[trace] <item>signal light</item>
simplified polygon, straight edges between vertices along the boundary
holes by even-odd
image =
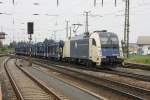
[[[28,34],[33,34],[34,32],[34,26],[33,22],[28,22],[27,25],[28,30]]]

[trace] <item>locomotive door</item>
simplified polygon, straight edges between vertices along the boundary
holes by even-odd
[[[92,60],[93,62],[97,62],[98,58],[98,51],[97,53],[98,50],[97,45],[95,39],[91,39],[92,41],[92,46],[91,44],[92,49],[91,47],[92,51],[91,53],[92,55]]]

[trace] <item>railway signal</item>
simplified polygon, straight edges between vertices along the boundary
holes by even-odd
[[[29,35],[33,34],[33,22],[28,22],[28,34],[31,34]]]
[[[32,50],[31,52],[31,47],[32,35],[34,32],[34,23],[32,22],[28,22],[27,24],[27,28],[29,36],[29,66],[32,66],[32,61],[31,54]]]

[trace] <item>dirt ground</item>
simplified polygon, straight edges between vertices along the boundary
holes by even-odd
[[[0,86],[0,100],[2,100],[2,96],[1,85]]]
[[[1,82],[2,80],[0,78],[0,100],[2,100],[2,95]],[[3,60],[4,60],[2,56],[0,59],[0,67]]]

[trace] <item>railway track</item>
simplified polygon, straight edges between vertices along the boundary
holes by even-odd
[[[128,77],[139,80],[143,81],[150,82],[150,76],[137,74],[128,72],[118,71],[114,68],[110,68],[110,70],[98,70],[101,72],[112,74],[122,76]]]
[[[76,65],[75,67],[74,65],[72,66],[67,65],[69,64],[65,65],[65,64],[62,66],[67,66],[81,69],[86,70],[88,70],[96,72],[100,72],[112,74],[121,76],[128,77],[139,80],[150,82],[150,76],[146,75],[142,75],[128,72],[124,71],[119,71],[114,68],[110,68],[109,70],[107,69],[101,69],[97,67],[93,68],[88,68],[81,66]],[[35,61],[38,61],[42,63],[42,62],[46,62],[44,63],[51,64],[46,60],[40,59],[40,60],[36,59]],[[54,62],[53,64],[55,64],[60,65],[60,64]]]
[[[28,74],[32,74],[32,75],[37,77],[38,78],[40,79],[38,80],[44,81],[46,83],[47,87],[55,88],[56,92],[58,91],[60,94],[64,94],[66,96],[71,100],[105,100],[105,98],[101,96],[97,95],[94,94],[88,91],[80,89],[79,87],[72,85],[69,83],[68,83],[56,78],[57,77],[51,76],[50,76],[44,72],[40,70],[39,70],[35,67],[36,68],[32,67],[26,67],[23,65],[20,64],[22,63],[16,63],[18,67],[19,66],[23,66],[22,70],[24,70],[26,74],[26,70]],[[61,100],[63,100],[62,98]]]
[[[8,57],[4,57],[0,58],[2,62],[1,65],[0,71],[0,75],[1,79],[0,78],[1,82],[1,88],[2,96],[2,100],[8,100],[12,99],[13,100],[17,100],[17,98],[14,92],[10,82],[8,76],[4,67],[4,63],[7,58]]]
[[[104,69],[101,69],[97,67],[93,68],[88,68],[81,66],[76,65],[75,67],[76,67],[82,69],[93,71],[107,73],[111,74],[118,75],[126,77],[128,77],[139,80],[150,82],[150,76],[146,75],[142,75],[128,72],[123,71],[119,71],[114,68],[110,68],[110,70],[106,69],[108,70]],[[144,69],[146,70],[149,69],[150,67],[149,67],[146,65],[146,69],[145,68],[145,67],[143,67],[139,65],[133,65],[136,66],[138,67],[134,67],[132,66],[132,67],[127,66],[124,68],[132,68],[130,69],[134,68],[133,69],[135,68]],[[39,59],[41,60],[37,59],[34,59],[35,61],[44,62],[48,64],[50,63],[48,61],[44,59]],[[60,64],[53,62],[53,64],[55,64],[60,65]],[[65,65],[61,64],[64,66],[67,66],[68,64],[67,65],[63,64]],[[131,63],[130,62],[130,66],[132,65]],[[27,59],[25,57],[22,58]],[[75,65],[71,66],[72,67],[74,67],[74,66]]]
[[[137,69],[146,70],[150,71],[150,63],[149,65],[147,64],[143,64],[133,63],[127,62],[126,61],[125,66],[122,66],[126,68],[130,68]]]
[[[59,65],[51,64],[50,65],[50,66],[44,63],[36,62],[34,62],[34,63],[47,68],[52,69],[64,74],[77,78],[81,80],[83,80],[94,84],[98,86],[102,86],[110,89],[114,91],[119,93],[120,94],[127,96],[130,98],[138,100],[149,99],[150,99],[150,90],[145,89],[140,87],[133,86],[125,83],[117,82],[119,81],[109,80],[105,78],[99,77],[97,75],[93,75],[90,73],[85,73],[85,72],[80,70],[80,69],[71,68]]]
[[[38,65],[43,66],[49,69],[52,69],[61,73],[68,75],[72,77],[78,78],[78,79],[86,81],[96,85],[97,86],[102,86],[110,89],[116,92],[118,92],[118,93],[129,97],[129,98],[142,100],[145,99],[150,99],[149,93],[150,95],[150,90],[145,89],[140,87],[133,86],[129,84],[123,83],[116,81],[111,80],[100,77],[95,76],[97,75],[92,75],[87,73],[83,73],[84,71],[85,70],[69,67],[68,67],[56,64],[57,63],[53,63],[51,64],[46,61],[48,60],[43,60],[39,59],[41,60],[34,59],[34,63]],[[120,74],[123,76],[130,77],[130,75],[126,75]],[[93,69],[91,70],[96,70],[98,73],[97,69]],[[114,72],[111,74],[115,74],[117,72]],[[140,76],[135,76],[135,78],[138,77]],[[104,72],[107,73],[111,73],[109,72]],[[82,68],[84,69],[83,66]],[[132,78],[134,78],[133,76]],[[140,79],[139,77],[138,79]],[[81,70],[83,71],[80,71]]]
[[[15,64],[13,65],[11,61],[12,59],[10,58],[6,60],[4,65],[5,69],[10,81],[15,93],[18,100],[24,100],[28,99],[37,100],[42,100],[40,99],[45,100],[67,100],[69,99],[57,95],[43,84],[32,76],[32,75],[26,72],[26,74],[23,70],[22,71],[20,67],[14,66]],[[11,68],[10,66],[11,64]]]
[[[11,74],[9,69],[7,67],[7,63],[9,59],[9,58],[5,61],[4,66],[4,67],[8,76],[8,77],[13,88],[15,93],[18,100],[24,100],[23,96],[22,96],[21,92],[18,87],[14,79]]]

